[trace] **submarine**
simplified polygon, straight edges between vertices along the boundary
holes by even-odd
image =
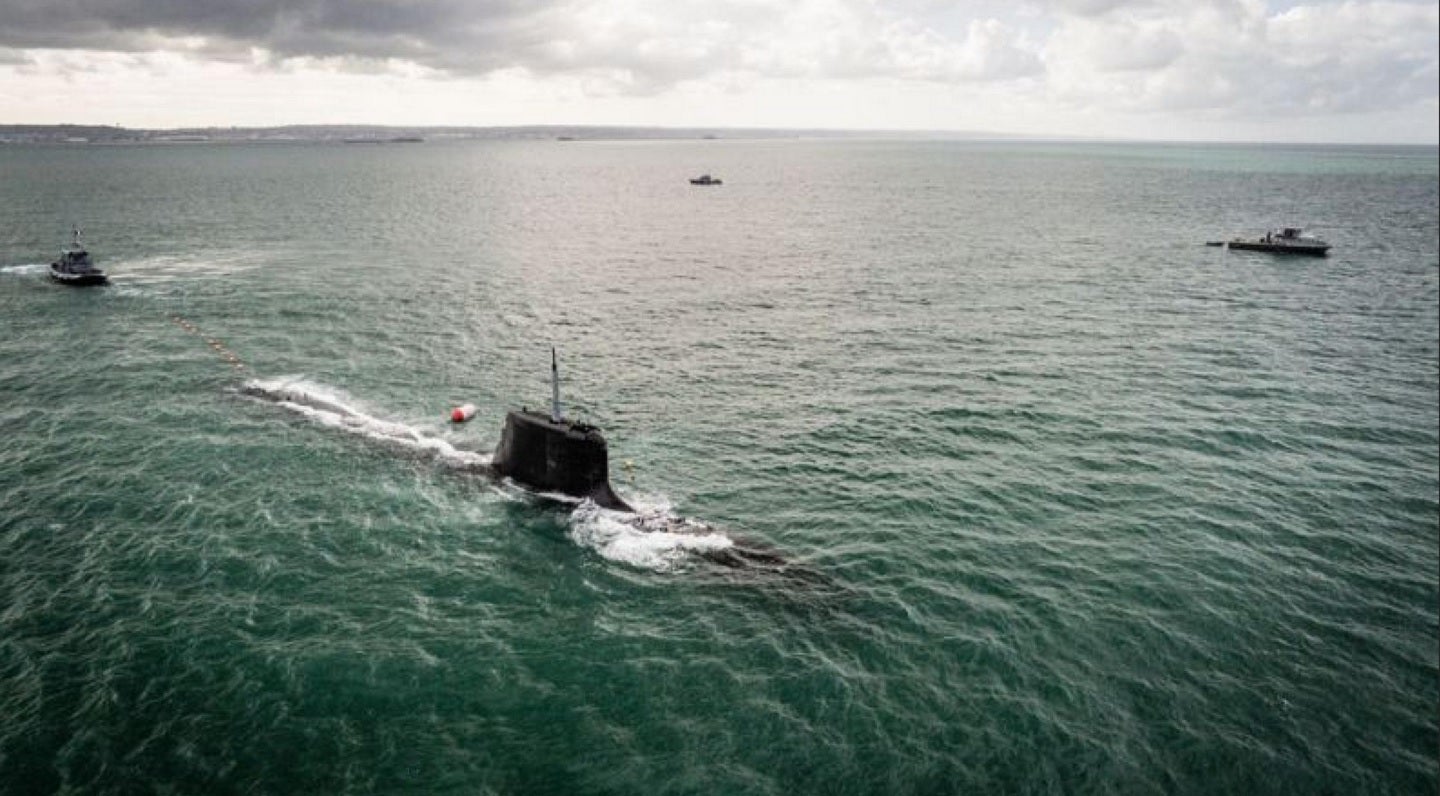
[[[727,543],[691,552],[726,569],[778,575],[788,580],[822,586],[830,584],[824,575],[789,559],[782,551],[762,542],[740,537],[699,520],[684,518],[664,510],[637,510],[618,495],[609,480],[609,453],[606,438],[598,427],[566,418],[561,407],[558,356],[552,347],[550,412],[525,409],[507,411],[499,444],[490,457],[474,451],[465,450],[406,425],[374,417],[326,391],[291,381],[248,380],[236,389],[241,395],[277,404],[345,430],[437,458],[461,472],[508,480],[540,497],[562,495],[600,508],[627,514],[618,521],[638,532],[690,536],[723,535]],[[468,422],[476,416],[473,405],[457,406],[450,416],[451,423]]]
[[[562,412],[557,353],[552,346],[551,381],[551,406],[548,414],[524,408],[507,412],[501,438],[490,463],[491,476],[508,478],[531,491],[556,493],[593,502],[596,506],[635,515],[628,522],[639,531],[684,534],[716,532],[709,524],[672,515],[638,512],[618,496],[608,480],[608,445],[599,427],[567,419]],[[778,550],[752,540],[735,539],[727,546],[699,552],[703,557],[726,568],[767,571],[793,578],[823,582],[823,577],[794,565]]]
[[[604,508],[632,513],[634,509],[617,495],[609,482],[607,442],[600,428],[564,418],[561,406],[557,354],[552,346],[551,407],[549,415],[524,408],[507,412],[500,440],[490,466],[496,476],[507,477],[521,485],[539,492],[556,492],[572,497],[589,500]]]

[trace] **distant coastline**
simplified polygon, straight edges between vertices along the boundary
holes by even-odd
[[[267,142],[408,143],[447,139],[592,141],[601,140],[695,140],[815,138],[890,138],[908,140],[942,137],[984,140],[1022,140],[1036,137],[996,133],[876,131],[758,128],[723,128],[553,125],[476,127],[449,126],[295,125],[267,127],[215,127],[154,129],[99,125],[0,125],[0,143],[123,144],[263,143]]]
[[[1174,140],[1151,140],[1059,135],[1035,135],[985,131],[917,130],[854,130],[828,129],[551,125],[477,127],[469,126],[298,125],[246,127],[131,128],[108,125],[56,124],[0,124],[0,144],[60,144],[75,145],[261,143],[416,143],[447,140],[596,141],[768,140],[801,139],[925,141],[988,141],[1058,143],[1211,145],[1216,146],[1363,147],[1438,149],[1440,145],[1421,143],[1358,143]]]

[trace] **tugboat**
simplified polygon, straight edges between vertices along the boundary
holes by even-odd
[[[1255,251],[1279,254],[1294,254],[1314,256],[1325,256],[1331,247],[1327,242],[1315,237],[1302,235],[1300,228],[1286,227],[1279,230],[1271,230],[1262,237],[1255,239],[1236,238],[1229,241],[1208,241],[1207,246],[1222,246],[1235,250]]]
[[[62,284],[74,286],[84,286],[108,283],[108,276],[104,271],[94,266],[89,254],[85,249],[81,241],[81,233],[77,227],[72,229],[72,247],[62,251],[59,259],[51,263],[49,270],[51,279]]]
[[[695,178],[690,178],[689,182],[693,185],[723,185],[723,180],[713,177],[709,174],[704,174]]]

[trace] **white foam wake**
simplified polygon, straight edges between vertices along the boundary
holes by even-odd
[[[732,539],[709,525],[675,514],[664,500],[650,502],[630,498],[638,510],[634,513],[621,512],[605,509],[588,500],[582,502],[571,514],[569,536],[577,544],[594,550],[605,558],[633,566],[662,572],[683,569],[699,555],[733,547]]]
[[[428,435],[415,427],[374,417],[355,406],[353,400],[337,389],[296,378],[295,379],[249,380],[239,389],[243,394],[273,403],[324,425],[429,455],[444,464],[458,468],[488,467],[491,456],[457,448],[444,439]]]
[[[42,274],[48,269],[48,265],[41,263],[34,264],[21,264],[6,266],[0,266],[0,274],[20,276]]]
[[[118,275],[125,280],[143,284],[154,284],[185,280],[223,278],[259,267],[264,263],[264,253],[239,251],[201,251],[183,255],[159,255],[102,264],[114,276]]]

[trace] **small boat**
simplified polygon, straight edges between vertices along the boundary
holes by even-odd
[[[723,181],[720,179],[712,177],[710,174],[704,174],[700,176],[689,180],[692,185],[722,185]]]
[[[73,239],[71,248],[62,251],[59,259],[51,263],[49,270],[51,279],[60,283],[73,286],[84,286],[108,283],[108,276],[104,271],[94,266],[89,254],[81,242],[81,234],[78,227],[72,229]]]
[[[400,136],[390,137],[360,136],[341,139],[346,144],[382,144],[405,143],[423,143],[425,139],[419,136]]]
[[[1207,246],[1222,246],[1236,250],[1255,251],[1282,254],[1296,254],[1314,256],[1325,256],[1331,247],[1327,242],[1315,237],[1302,235],[1300,228],[1287,227],[1277,230],[1271,230],[1262,237],[1254,239],[1237,238],[1227,241],[1207,241]]]

